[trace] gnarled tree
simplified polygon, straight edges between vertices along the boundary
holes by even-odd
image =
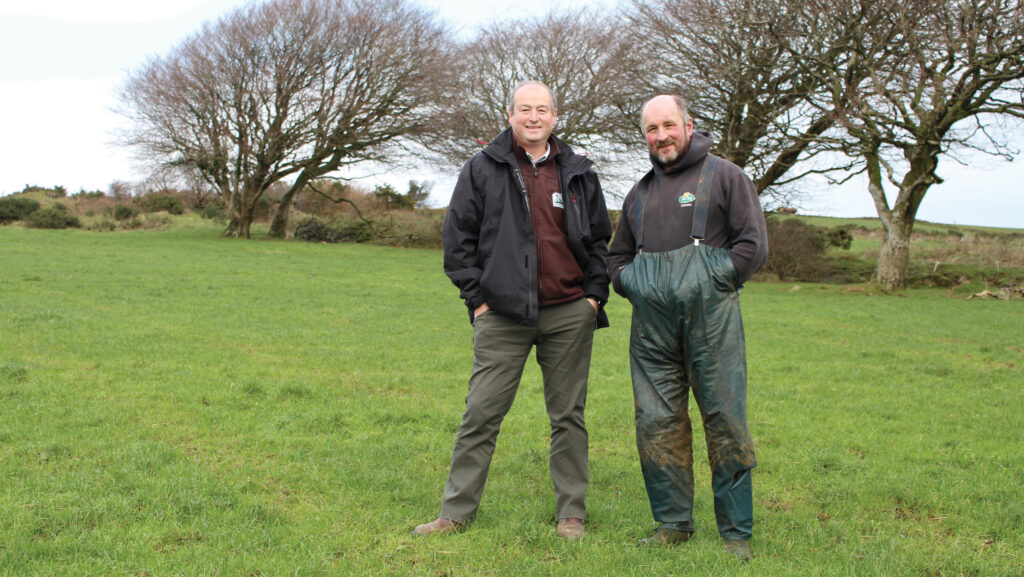
[[[716,137],[715,153],[745,169],[754,181],[759,194],[819,171],[818,165],[806,162],[827,149],[817,138],[832,128],[835,120],[811,102],[823,96],[822,75],[807,73],[803,63],[794,58],[780,37],[790,37],[805,16],[799,0],[634,0],[628,17],[637,40],[622,101],[637,112],[641,104],[656,93],[679,93],[689,100],[696,127],[708,130]],[[833,48],[827,43],[808,43],[804,48],[827,52]],[[827,171],[847,169],[829,162],[819,168]],[[638,127],[639,112],[629,119]],[[640,134],[633,130],[622,130],[622,134]]]
[[[879,255],[875,277],[878,284],[890,291],[904,286],[909,262],[910,240],[918,210],[929,189],[940,182],[939,159],[969,149],[1011,157],[992,121],[1001,118],[1024,118],[1024,7],[1019,0],[809,0],[805,8],[812,17],[801,21],[809,25],[796,38],[833,37],[844,43],[827,62],[803,50],[800,43],[793,44],[790,54],[807,63],[807,70],[822,75],[823,85],[829,87],[829,113],[844,132],[842,145],[847,154],[864,162],[868,178],[868,188],[886,233]],[[896,193],[890,200],[886,186]]]
[[[122,140],[159,164],[194,168],[220,192],[231,218],[225,236],[249,238],[256,203],[272,184],[286,179],[292,184],[282,199],[270,232],[283,237],[292,199],[311,181],[354,163],[385,158],[391,145],[419,132],[424,127],[448,48],[447,30],[435,21],[434,16],[400,0],[273,0],[246,6],[207,26],[164,56],[153,59],[129,77],[122,94],[124,113],[134,124]]]

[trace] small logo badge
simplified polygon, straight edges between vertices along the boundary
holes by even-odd
[[[552,203],[554,207],[560,208],[564,208],[564,204],[563,195],[557,191],[552,194]]]
[[[681,206],[685,206],[691,204],[695,201],[695,195],[689,192],[687,192],[682,195],[678,199]]]

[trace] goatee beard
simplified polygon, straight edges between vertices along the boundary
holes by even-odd
[[[666,168],[674,164],[679,161],[680,155],[678,154],[672,154],[670,158],[665,158],[658,154],[654,154],[652,155],[656,162],[664,168]]]

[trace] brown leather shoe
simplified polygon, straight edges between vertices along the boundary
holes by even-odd
[[[578,539],[584,536],[585,532],[583,519],[575,518],[567,518],[565,519],[559,519],[557,526],[557,535],[562,538],[569,539]]]
[[[681,531],[665,527],[660,527],[655,532],[653,536],[642,539],[638,542],[638,546],[642,547],[659,546],[669,546],[688,541],[692,538],[693,534],[692,532]]]
[[[414,533],[423,536],[438,534],[440,535],[458,532],[463,529],[463,525],[459,523],[446,518],[440,517],[432,522],[419,525],[414,529]]]

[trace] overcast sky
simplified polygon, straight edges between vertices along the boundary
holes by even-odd
[[[204,23],[248,2],[241,0],[94,0],[0,0],[0,151],[0,195],[18,191],[26,185],[63,186],[69,190],[106,190],[113,180],[139,181],[146,172],[132,163],[129,151],[112,145],[113,134],[123,120],[113,112],[125,72],[141,65],[149,56],[162,55]],[[929,190],[917,218],[934,222],[1024,228],[1024,157],[1012,163],[976,154],[969,169],[944,158],[939,168],[946,182]],[[467,32],[492,20],[546,13],[550,8],[567,3],[542,0],[419,0],[419,5],[436,10],[440,17]],[[812,198],[802,201],[801,213],[834,216],[877,216],[862,181],[839,188],[822,185]],[[434,204],[446,205],[454,179],[454,174],[382,174],[369,178],[366,183],[389,182],[403,189],[409,178],[434,180]],[[602,9],[614,5],[614,0],[578,0],[572,4]]]

